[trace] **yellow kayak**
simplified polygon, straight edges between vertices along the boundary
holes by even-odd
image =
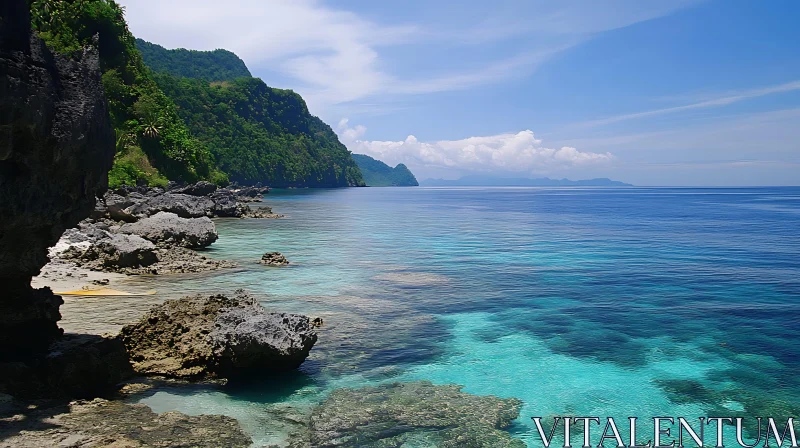
[[[84,289],[72,291],[55,292],[54,294],[60,295],[93,296],[138,296],[155,295],[157,291],[153,290],[142,293],[131,293],[107,288],[89,289],[88,287],[84,287]]]

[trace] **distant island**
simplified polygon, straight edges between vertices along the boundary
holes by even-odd
[[[565,186],[588,186],[611,187],[628,187],[633,185],[627,183],[611,180],[607,178],[599,178],[573,181],[565,178],[561,179],[539,178],[534,179],[526,178],[503,178],[479,176],[466,176],[456,180],[434,179],[424,179],[420,185],[433,187],[468,186],[498,186],[521,187]]]
[[[361,171],[363,179],[367,186],[377,187],[390,186],[418,186],[419,184],[412,172],[403,164],[399,164],[393,168],[383,162],[366,155],[360,154],[352,154],[352,158],[356,163]]]

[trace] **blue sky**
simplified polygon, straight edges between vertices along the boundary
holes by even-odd
[[[122,0],[133,34],[170,48],[229,49],[240,55],[254,74],[274,87],[290,88],[304,95],[312,112],[330,123],[351,151],[370,154],[391,164],[406,163],[419,178],[436,177],[452,178],[477,173],[497,176],[577,178],[608,177],[641,185],[800,185],[800,26],[800,2],[790,0],[762,2],[730,0],[617,1],[400,1],[227,0]]]

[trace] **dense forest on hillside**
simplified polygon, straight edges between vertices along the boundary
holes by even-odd
[[[302,97],[292,91],[271,88],[258,78],[241,78],[229,81],[212,83],[199,79],[181,78],[158,73],[155,78],[159,86],[178,106],[179,113],[192,132],[205,143],[215,156],[220,167],[233,180],[243,183],[261,182],[277,187],[299,186],[320,187],[353,186],[363,185],[362,175],[346,147],[340,143],[334,131],[317,117],[310,115]]]
[[[167,178],[188,180],[207,179],[220,183],[226,183],[225,175],[214,168],[214,162],[210,152],[200,141],[193,137],[177,113],[174,103],[160,91],[145,65],[124,20],[123,9],[112,1],[102,0],[63,1],[35,0],[31,2],[32,27],[53,51],[68,54],[93,43],[94,36],[99,35],[95,44],[99,49],[103,83],[113,125],[117,135],[117,151],[113,169],[109,175],[110,185],[131,184],[142,181],[152,184],[165,184]]]
[[[185,50],[170,50],[142,41],[138,42],[145,52],[144,58],[124,19],[124,9],[111,0],[56,1],[52,0],[34,0],[30,3],[33,28],[53,51],[67,54],[80,51],[89,44],[99,49],[103,84],[117,138],[117,151],[108,182],[112,187],[143,182],[152,185],[165,185],[168,179],[191,181],[206,179],[222,185],[234,180],[244,183],[261,182],[270,186],[331,187],[363,185],[360,170],[330,127],[309,113],[303,98],[291,91],[270,88],[259,79],[252,78],[244,63],[234,54],[223,50],[204,52]]]
[[[237,55],[229,51],[222,49],[211,51],[201,51],[182,49],[168,50],[157,44],[152,43],[136,38],[136,45],[148,67],[157,73],[165,73],[175,76],[202,79],[210,81],[219,81],[230,80],[243,77],[252,77],[245,64]]]
[[[416,178],[404,164],[398,164],[394,169],[383,162],[366,155],[358,154],[352,154],[352,157],[360,168],[362,175],[367,186],[381,187],[384,186],[419,186]]]

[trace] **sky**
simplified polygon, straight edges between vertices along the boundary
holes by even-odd
[[[580,179],[606,177],[639,185],[675,186],[800,185],[800,26],[800,1],[674,0],[543,1],[527,0],[407,0],[399,1],[341,0],[123,0],[130,29],[138,37],[171,48],[206,50],[225,48],[241,56],[252,73],[271,86],[295,90],[305,98],[311,112],[329,123],[350,151],[371,155],[391,165],[404,162],[419,178],[453,178],[474,174],[498,177],[542,177]]]

